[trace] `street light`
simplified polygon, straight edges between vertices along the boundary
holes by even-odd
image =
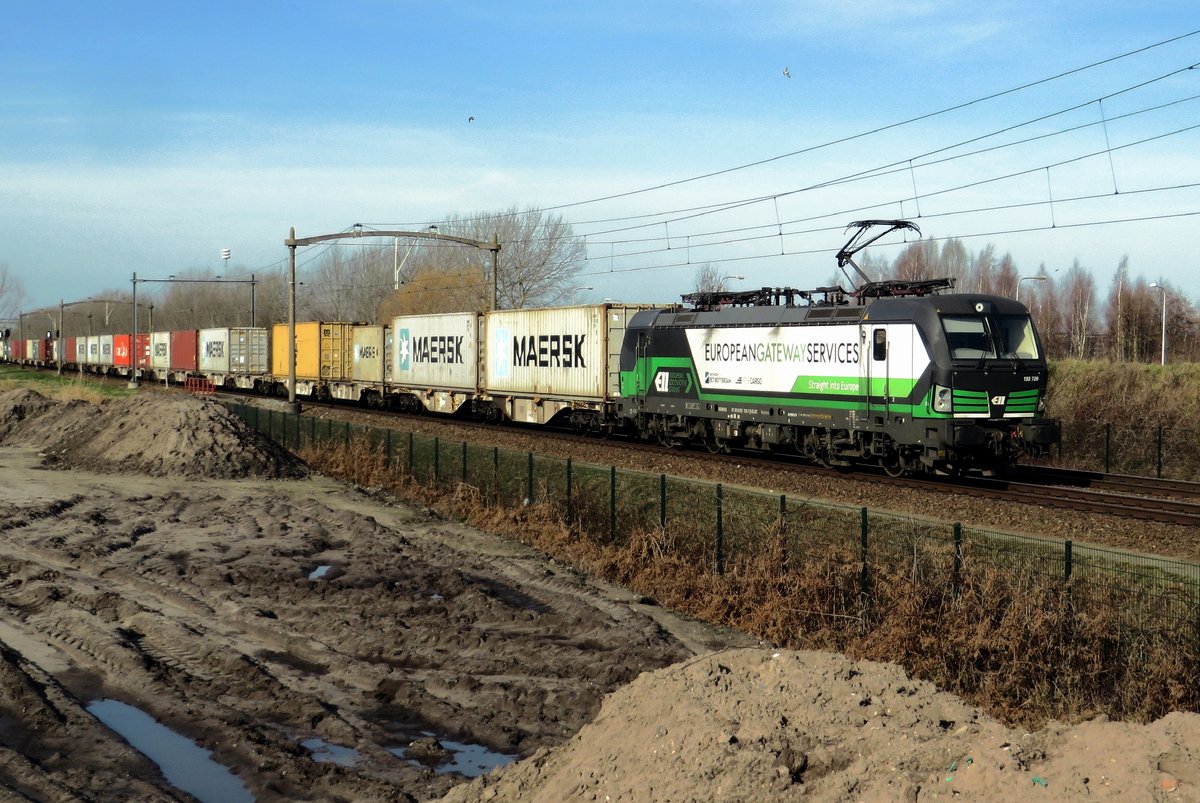
[[[580,291],[590,291],[594,289],[594,287],[589,285],[590,286],[582,286],[576,287],[571,290],[571,302],[573,306],[576,302],[576,294]]]
[[[1019,302],[1020,298],[1020,286],[1023,281],[1044,281],[1049,277],[1040,274],[1039,275],[1019,277],[1016,288],[1016,295],[1015,300]]]
[[[1158,289],[1162,295],[1161,338],[1161,365],[1165,366],[1166,362],[1166,347],[1167,301],[1167,295],[1166,288],[1157,283],[1150,283],[1150,287]]]

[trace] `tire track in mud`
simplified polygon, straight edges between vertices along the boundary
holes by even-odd
[[[312,483],[214,482],[187,484],[140,478],[118,491],[106,485],[66,506],[41,499],[0,512],[14,526],[0,533],[0,641],[15,640],[71,691],[77,710],[100,695],[131,702],[209,749],[263,800],[400,800],[437,797],[457,781],[389,753],[423,729],[511,754],[556,744],[588,721],[606,692],[648,668],[664,665],[688,653],[659,624],[631,610],[628,602],[523,548],[400,508],[389,508],[323,479]],[[354,768],[315,762],[299,741],[312,737],[359,751]],[[319,564],[332,567],[321,579],[308,578]]]

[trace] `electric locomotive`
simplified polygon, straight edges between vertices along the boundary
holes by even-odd
[[[1034,324],[1023,304],[1003,296],[939,292],[954,287],[951,279],[932,280],[866,282],[850,294],[835,286],[809,291],[767,288],[737,293],[696,293],[683,297],[692,307],[640,311],[629,322],[621,352],[617,418],[640,436],[670,445],[700,441],[716,452],[736,447],[794,451],[823,465],[877,464],[894,476],[919,471],[958,474],[968,471],[998,472],[1014,465],[1022,454],[1041,454],[1060,439],[1059,423],[1044,417],[1047,365]]]

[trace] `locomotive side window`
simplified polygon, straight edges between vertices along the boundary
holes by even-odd
[[[951,359],[973,359],[996,358],[993,340],[988,330],[986,318],[979,316],[942,316],[942,323],[950,353]]]
[[[1037,359],[1039,355],[1032,322],[1029,316],[1017,315],[1000,316],[998,320],[1001,354],[1002,358],[1017,359]]]
[[[886,359],[887,353],[886,329],[875,329],[873,333],[873,359],[876,361],[882,361]]]

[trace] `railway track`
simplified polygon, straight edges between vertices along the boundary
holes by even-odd
[[[1186,481],[1038,466],[1024,466],[1006,480],[980,477],[889,477],[866,466],[851,470],[827,468],[789,459],[787,455],[765,455],[752,451],[712,455],[702,448],[667,450],[658,445],[621,439],[612,441],[624,451],[658,454],[690,455],[702,460],[775,470],[868,481],[881,487],[892,487],[1103,515],[1132,520],[1200,527],[1200,483]],[[547,450],[559,454],[572,454],[571,443],[596,443],[596,438],[558,430],[518,426],[512,429],[548,444]],[[321,409],[339,417],[349,415],[376,419],[375,425],[383,427],[398,420],[398,414],[347,405],[343,402],[321,402],[304,399],[305,409]],[[485,439],[498,425],[461,418],[443,419],[435,415],[419,416],[402,415],[399,419],[434,426],[446,425],[476,431]],[[280,402],[251,394],[220,391],[215,396],[240,401]]]
[[[870,482],[881,487],[891,487],[1111,516],[1123,519],[1200,527],[1200,483],[1036,466],[1023,467],[1011,477],[1003,479],[976,477],[891,477],[867,467],[848,470],[816,466],[782,455],[745,451],[728,454],[711,454],[702,448],[666,450],[660,445],[614,438],[623,451],[659,455],[668,452],[678,456],[689,455],[707,461],[828,477],[832,476]],[[596,438],[547,428],[516,427],[517,431],[547,444],[546,451],[561,454],[572,454],[571,444],[596,443]],[[437,426],[444,423],[478,432],[486,439],[498,425],[457,418],[445,421],[435,416],[402,417],[406,420]],[[365,416],[378,417],[378,427],[397,420],[393,414],[346,407],[345,403],[305,401],[304,408],[316,408],[340,415],[350,410]],[[258,398],[239,394],[231,397],[240,400]]]

